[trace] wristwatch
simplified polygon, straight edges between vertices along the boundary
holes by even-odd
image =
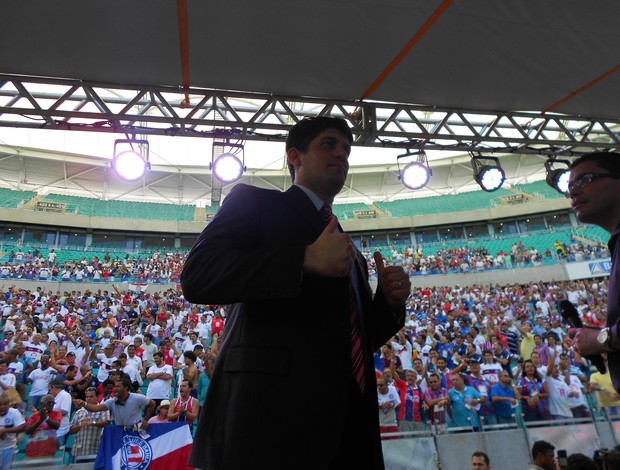
[[[604,347],[606,351],[610,351],[614,350],[612,349],[610,344],[612,337],[609,326],[600,330],[596,338],[598,343],[603,347]]]

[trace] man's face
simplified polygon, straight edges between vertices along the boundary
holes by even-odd
[[[417,379],[417,375],[412,371],[407,371],[405,377],[406,381],[408,385],[413,386],[416,384]]]
[[[472,459],[472,470],[490,470],[490,468],[485,462],[484,458],[480,456],[473,456]]]
[[[325,195],[332,198],[340,191],[346,180],[349,167],[348,159],[352,145],[344,135],[335,129],[326,129],[311,141],[306,152],[302,152],[300,149],[292,148],[287,151],[288,161],[295,167],[295,183],[306,187],[321,195]]]
[[[434,390],[439,390],[440,386],[440,380],[436,377],[432,376],[434,377],[429,377],[427,380],[429,387]]]
[[[161,357],[162,356],[156,355],[153,358],[156,365],[159,366],[160,366],[163,361]]]
[[[8,398],[4,397],[3,397],[1,398],[0,399],[0,416],[2,416],[6,415],[7,412],[10,405],[9,406],[9,402]]]
[[[85,399],[86,403],[91,404],[97,404],[98,400],[98,397],[96,392],[94,391],[87,391],[85,394]]]
[[[120,380],[116,380],[114,383],[114,388],[115,396],[120,397],[124,397],[129,393],[127,387],[124,386]]]
[[[378,379],[377,382],[377,386],[378,392],[384,395],[388,393],[387,381],[386,383],[385,379]]]
[[[554,450],[548,450],[543,454],[539,454],[538,464],[545,470],[555,470],[556,468],[555,463]]]
[[[180,393],[184,395],[187,393],[189,393],[190,389],[188,384],[186,381],[182,381],[179,387],[179,389]]]
[[[452,381],[455,389],[460,391],[463,390],[464,386],[464,382],[461,376],[457,374],[453,376]]]
[[[499,380],[502,386],[503,385],[505,387],[509,385],[511,383],[511,379],[509,375],[509,373],[504,371],[499,374]]]
[[[617,196],[620,192],[620,180],[607,177],[599,177],[594,179],[580,188],[573,188],[570,193],[571,205],[576,215],[577,219],[581,222],[595,224],[607,229],[609,227],[613,230],[617,224],[620,211],[620,201]],[[609,171],[600,167],[592,161],[587,161],[570,170],[569,185],[579,182],[581,177],[589,173],[596,175],[609,175]]]

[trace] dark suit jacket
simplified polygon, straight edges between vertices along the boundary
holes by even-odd
[[[351,386],[351,351],[349,298],[346,278],[324,278],[302,274],[305,247],[315,241],[324,229],[325,223],[307,195],[296,186],[283,193],[238,184],[230,193],[219,211],[200,236],[186,261],[181,280],[185,298],[193,303],[230,304],[224,335],[198,426],[191,464],[204,469],[280,468],[315,469],[328,467],[343,433],[348,433],[345,420]],[[366,384],[362,407],[358,410],[367,426],[367,441],[359,444],[370,456],[369,468],[383,467],[378,428],[377,395],[372,354],[401,327],[404,321],[404,308],[391,311],[380,292],[373,299],[367,280],[366,264],[360,253],[357,274],[362,301],[361,324],[365,360]]]

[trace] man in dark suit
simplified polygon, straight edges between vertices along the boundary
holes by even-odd
[[[195,303],[229,304],[224,334],[198,427],[190,464],[203,469],[306,469],[383,468],[373,358],[373,353],[404,325],[404,304],[410,292],[410,281],[402,267],[385,266],[379,253],[374,253],[378,271],[378,287],[374,298],[368,284],[366,262],[329,210],[347,177],[352,135],[344,120],[320,117],[302,120],[290,130],[286,145],[288,162],[295,185],[283,192],[238,185],[231,191],[213,220],[206,226],[187,259],[181,280],[186,299]]]

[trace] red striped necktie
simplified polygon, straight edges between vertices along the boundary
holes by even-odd
[[[348,277],[348,293],[351,327],[351,351],[352,373],[362,393],[364,392],[365,384],[365,370],[363,356],[363,347],[362,338],[360,330],[360,324],[356,291],[353,285],[351,272]],[[320,211],[326,224],[333,216],[331,206],[324,204]]]

